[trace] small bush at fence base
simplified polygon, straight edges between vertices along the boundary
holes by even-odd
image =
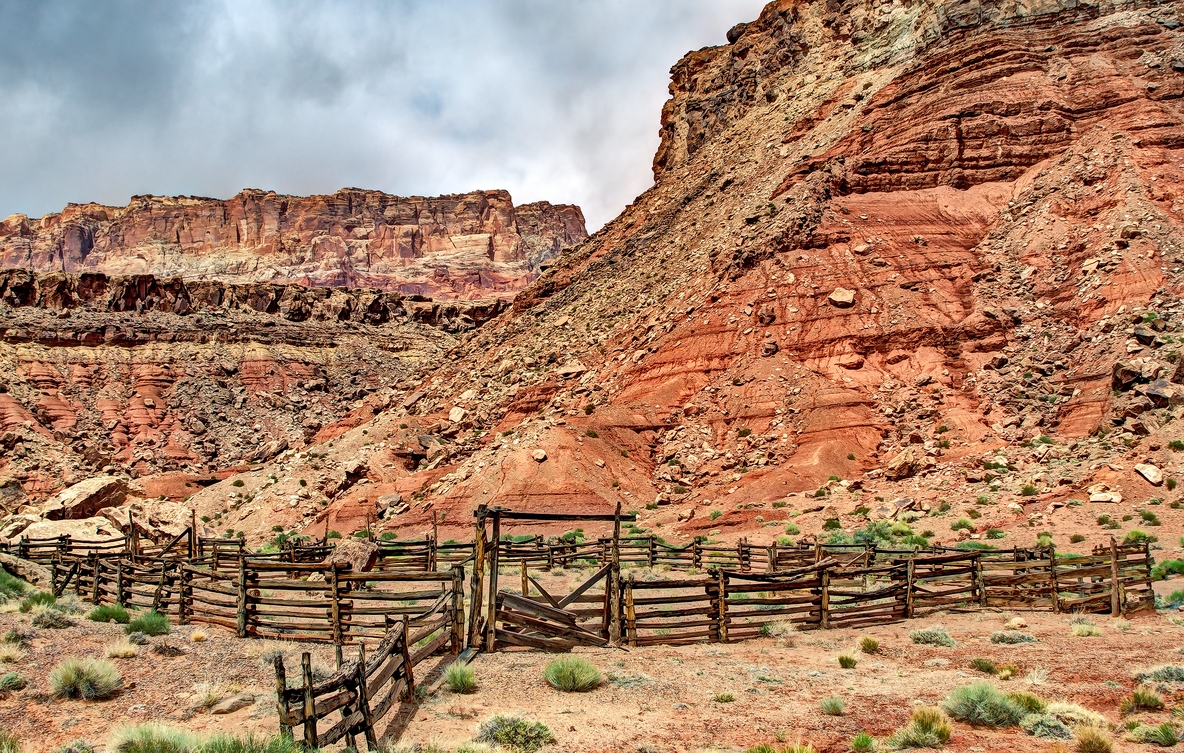
[[[455,693],[472,693],[476,691],[478,684],[474,669],[462,662],[455,662],[447,667],[444,674],[445,682],[451,691]]]
[[[166,616],[158,612],[150,610],[133,619],[126,625],[125,630],[129,635],[137,632],[147,636],[156,636],[165,635],[170,632],[169,620]]]
[[[91,610],[87,615],[87,619],[95,622],[106,623],[112,622],[122,624],[128,624],[130,617],[126,609],[121,604],[114,604],[112,605],[100,605]]]
[[[530,722],[520,717],[497,715],[483,723],[478,730],[476,741],[501,745],[529,753],[533,753],[545,745],[556,742],[554,735],[547,726],[539,722]]]
[[[71,627],[76,623],[63,613],[53,609],[46,609],[35,616],[31,622],[34,627],[45,629],[63,629]]]
[[[565,692],[588,692],[601,685],[602,677],[598,669],[586,660],[579,657],[565,657],[548,662],[544,670],[544,677],[548,684],[554,688]]]

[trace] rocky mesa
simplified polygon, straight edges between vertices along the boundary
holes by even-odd
[[[587,237],[580,207],[542,202],[515,206],[508,192],[494,190],[439,197],[398,197],[375,191],[348,188],[327,196],[296,197],[249,189],[228,200],[188,197],[137,196],[124,208],[93,204],[71,205],[59,213],[33,219],[17,214],[0,223],[0,267],[45,272],[145,275],[235,283],[281,282],[314,287],[371,288],[438,299],[511,298],[558,255]]]

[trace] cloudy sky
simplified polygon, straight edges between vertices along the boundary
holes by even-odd
[[[182,3],[151,0],[0,0],[0,218],[18,212],[37,217],[72,202],[95,201],[123,206],[132,194],[230,196],[246,186],[296,194],[328,193],[349,185],[405,195],[430,195],[484,188],[508,188],[518,203],[543,199],[582,205],[592,230],[610,219],[652,182],[650,169],[670,68],[686,51],[724,42],[728,27],[755,18],[766,0],[201,0]]]

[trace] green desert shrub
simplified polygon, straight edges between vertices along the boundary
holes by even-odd
[[[729,692],[723,692],[717,693],[713,696],[713,701],[720,703],[730,703],[735,701],[735,697],[733,693]]]
[[[1164,709],[1164,700],[1155,691],[1148,688],[1136,688],[1129,697],[1122,702],[1120,710],[1123,715],[1145,710],[1156,711]]]
[[[520,717],[504,715],[497,715],[481,724],[476,737],[476,741],[505,746],[526,753],[534,753],[542,747],[555,742],[555,737],[547,726],[538,722],[530,722]]]
[[[1036,642],[1036,638],[1033,635],[1019,631],[1008,630],[1006,631],[997,631],[991,634],[990,639],[993,644],[1013,645]]]
[[[0,729],[0,753],[21,753],[22,749],[22,744],[20,738],[6,730]]]
[[[1040,714],[1045,713],[1047,705],[1044,701],[1034,694],[1026,691],[1020,691],[1008,694],[1007,698],[1013,702],[1029,714]]]
[[[846,669],[852,669],[856,667],[857,661],[855,657],[848,655],[840,655],[838,658],[838,662],[841,668]]]
[[[19,673],[14,671],[0,675],[0,691],[10,692],[22,690],[27,686],[27,681],[25,677]]]
[[[119,670],[111,663],[105,660],[90,658],[72,657],[64,660],[54,667],[49,676],[50,687],[55,698],[81,698],[87,700],[105,699],[111,696],[119,687],[122,679]]]
[[[1165,747],[1173,747],[1180,742],[1180,735],[1176,728],[1169,722],[1165,722],[1158,725],[1139,726],[1133,730],[1131,736],[1135,741]]]
[[[897,749],[914,748],[943,748],[952,734],[952,726],[949,718],[941,709],[934,707],[920,707],[915,710],[909,724],[897,730],[888,740],[889,746]]]
[[[860,732],[851,739],[850,746],[851,753],[872,753],[875,749],[875,740],[871,735],[866,732]]]
[[[1180,666],[1167,665],[1163,665],[1141,673],[1137,673],[1136,679],[1141,682],[1184,682],[1184,667]]]
[[[196,753],[198,740],[189,732],[154,722],[117,729],[110,739],[109,748],[115,753]]]
[[[956,645],[955,641],[952,639],[944,628],[940,626],[933,626],[927,628],[911,631],[908,635],[914,644],[923,645],[931,645],[947,647],[952,647]]]
[[[86,740],[78,739],[53,749],[53,753],[96,753],[96,748]]]
[[[859,646],[861,651],[866,654],[876,654],[879,650],[879,641],[873,638],[864,636],[861,640]]]
[[[0,567],[0,601],[2,601],[22,595],[28,591],[29,587],[27,583]]]
[[[263,737],[248,735],[241,737],[222,734],[218,734],[200,741],[194,753],[303,753],[307,750],[299,743],[292,739],[283,736]]]
[[[137,632],[149,636],[167,635],[170,631],[169,621],[167,616],[153,610],[150,610],[141,614],[126,624],[125,631],[129,635]]]
[[[56,598],[52,593],[46,592],[35,592],[25,597],[21,602],[18,610],[22,613],[30,613],[37,607],[53,607],[56,603]]]
[[[445,682],[451,691],[455,693],[474,693],[478,686],[475,670],[470,666],[462,662],[454,662],[447,667],[444,674]]]
[[[1049,739],[1064,740],[1072,739],[1072,731],[1054,715],[1043,713],[1032,713],[1023,717],[1020,721],[1020,727],[1026,732],[1036,737]]]
[[[998,669],[995,663],[987,659],[981,658],[976,658],[971,660],[970,667],[975,670],[990,675],[997,675]]]
[[[1075,637],[1094,637],[1102,635],[1100,629],[1095,625],[1088,623],[1073,624],[1071,630],[1071,635]]]
[[[977,726],[991,726],[995,727],[1014,726],[1026,715],[1026,711],[988,682],[979,682],[957,689],[950,693],[941,706],[953,719]]]
[[[544,677],[547,683],[556,689],[565,692],[588,692],[599,686],[602,681],[602,676],[598,669],[585,659],[579,657],[571,656],[554,660],[548,663],[544,669]]]
[[[826,697],[821,700],[820,705],[821,711],[825,714],[831,716],[840,716],[844,713],[845,705],[843,699],[836,697]]]
[[[93,622],[108,623],[113,622],[121,624],[128,624],[130,617],[125,607],[119,604],[97,606],[88,613],[87,618]]]
[[[1055,701],[1048,703],[1045,713],[1052,715],[1070,727],[1095,726],[1105,726],[1106,722],[1104,717],[1100,714],[1085,708],[1076,703]]]
[[[1111,736],[1104,726],[1096,726],[1079,728],[1075,733],[1076,737],[1075,753],[1112,753],[1113,743]]]

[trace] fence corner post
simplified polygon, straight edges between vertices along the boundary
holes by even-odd
[[[830,599],[829,586],[829,569],[822,569],[820,572],[820,629],[829,629],[829,603]]]
[[[240,555],[237,582],[237,602],[236,606],[237,632],[239,638],[247,638],[247,606],[248,602],[247,589],[247,578],[245,558]],[[315,738],[312,743],[315,748]]]
[[[276,679],[276,694],[281,736],[290,740],[292,736],[292,728],[289,717],[289,706],[286,692],[287,688],[286,675],[282,652],[276,652],[273,661]]]
[[[305,745],[314,749],[318,747],[317,719],[315,712],[315,698],[313,692],[314,677],[312,670],[310,653],[304,652],[301,657],[303,685],[303,708],[302,713]]]

